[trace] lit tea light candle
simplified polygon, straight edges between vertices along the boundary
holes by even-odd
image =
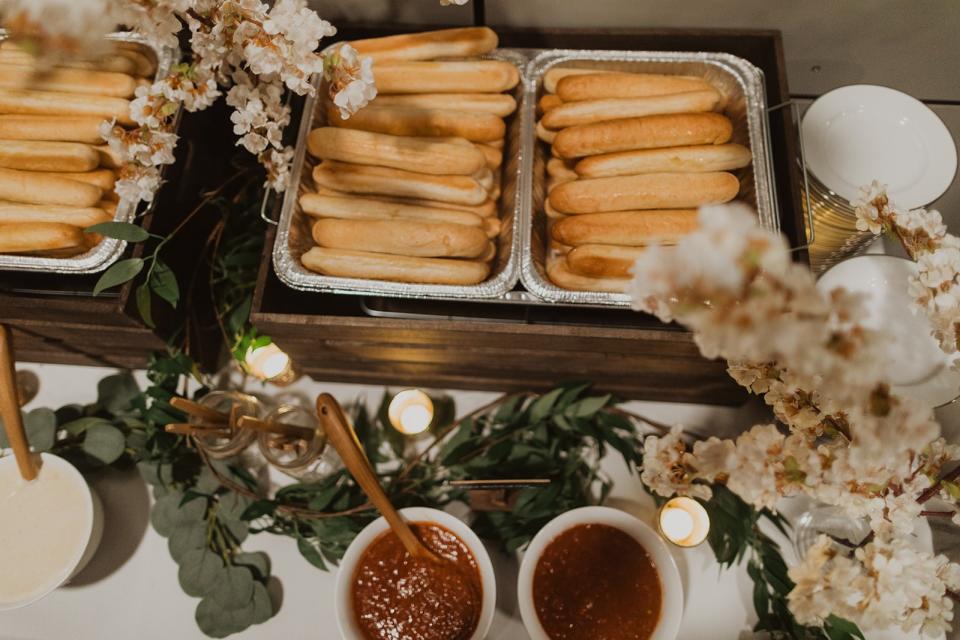
[[[709,516],[704,508],[699,502],[687,497],[676,497],[664,504],[660,510],[658,518],[659,529],[664,538],[676,545],[682,547],[693,547],[702,543],[706,538],[709,532],[710,524]]]
[[[292,361],[289,356],[273,343],[247,352],[245,363],[251,374],[262,380],[280,385],[289,384],[296,379]]]
[[[434,413],[433,402],[427,394],[418,389],[410,389],[399,392],[391,401],[388,408],[388,417],[392,426],[405,435],[414,435],[422,433],[428,429],[433,419]]]

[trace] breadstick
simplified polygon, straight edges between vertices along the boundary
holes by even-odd
[[[639,98],[591,100],[579,102],[568,102],[554,108],[544,115],[542,122],[546,128],[554,130],[572,126],[612,120],[661,114],[706,112],[715,109],[720,100],[720,94],[711,87],[700,91]]]
[[[553,149],[560,157],[571,158],[640,149],[709,144],[721,144],[729,141],[733,130],[732,123],[725,116],[713,113],[655,115],[569,127],[558,132],[553,144]]]
[[[104,118],[95,116],[29,115],[0,115],[0,139],[15,140],[62,141],[98,144],[102,142],[99,127]]]
[[[128,74],[136,73],[136,65],[130,60],[115,54],[100,57],[95,60],[69,60],[57,61],[60,66],[79,69],[97,70]],[[37,58],[10,42],[2,42],[0,46],[0,63],[27,65],[37,65]]]
[[[481,170],[473,174],[472,176],[489,194],[495,187],[493,173],[488,167],[483,166]],[[492,196],[494,200],[497,197]]]
[[[568,245],[558,243],[551,238],[548,241],[548,248],[552,255],[565,255],[569,253],[573,248]]]
[[[486,157],[479,149],[443,142],[430,142],[420,138],[411,138],[380,133],[333,127],[324,127],[312,130],[308,137],[308,150],[313,156],[323,159],[387,167],[437,175],[470,175],[486,167]]]
[[[104,199],[97,203],[96,207],[102,209],[111,219],[115,215],[118,205],[117,201],[113,200],[108,200]]]
[[[549,130],[544,127],[542,121],[538,121],[536,125],[536,136],[542,141],[548,144],[553,144],[558,133]]]
[[[136,43],[129,42],[116,42],[116,48],[117,54],[132,61],[135,66],[135,74],[142,77],[148,77],[153,76],[157,68],[157,64],[152,54],[145,50],[143,46]]]
[[[483,143],[494,148],[503,150],[504,146],[504,142],[505,144],[504,138],[500,138],[492,141],[486,141]]]
[[[477,258],[485,250],[488,240],[486,233],[479,227],[432,221],[414,220],[362,220],[320,219],[313,224],[312,235],[317,244],[327,248],[370,251],[398,255],[421,257],[440,257]]]
[[[546,189],[548,194],[556,187],[562,184],[572,181],[577,178],[563,177],[557,177],[549,176],[546,182]]]
[[[51,205],[24,204],[7,202],[0,202],[0,224],[33,222],[40,223],[53,223],[68,224],[80,228],[84,228],[102,222],[110,220],[110,216],[105,213],[102,209],[94,207],[74,207]]]
[[[496,49],[498,42],[498,37],[492,29],[485,27],[467,27],[446,29],[357,40],[350,43],[361,55],[369,56],[378,62],[382,60],[427,60],[446,57],[466,57],[482,55]]]
[[[483,219],[497,215],[497,202],[489,198],[479,205],[467,205],[456,203],[450,203],[421,198],[410,198],[386,196],[377,194],[374,198],[378,201],[447,210],[456,210],[472,213]],[[354,198],[353,194],[324,187],[317,187],[316,194],[344,198]]]
[[[549,199],[544,201],[544,212],[549,219],[553,220],[561,218],[566,217],[565,215],[555,210],[550,204]]]
[[[551,158],[547,161],[546,168],[547,174],[553,178],[562,179],[566,181],[574,180],[579,177],[576,171],[574,171],[572,163],[558,158]]]
[[[93,185],[101,189],[105,196],[113,192],[116,178],[114,172],[108,169],[96,169],[96,170],[84,172],[60,172],[48,174]]]
[[[98,161],[98,154],[90,147],[81,143],[67,142],[9,140],[0,140],[0,167],[4,167],[34,171],[86,171],[96,168]]]
[[[488,241],[483,253],[482,253],[475,259],[481,262],[488,263],[492,261],[496,257],[497,251],[495,243],[491,241]]]
[[[695,91],[713,90],[713,86],[702,78],[690,76],[678,76],[655,74],[608,72],[569,76],[558,81],[556,92],[563,101],[578,101],[614,98],[638,98]]]
[[[46,251],[66,249],[85,246],[83,234],[79,228],[66,224],[50,223],[22,222],[19,223],[0,224],[0,253],[20,253],[36,251]]]
[[[444,61],[428,62],[418,61],[386,62],[377,64],[374,79],[378,93],[388,94],[433,93],[499,93],[513,88],[519,81],[519,73],[514,63],[498,60],[472,60],[468,61]]]
[[[559,185],[549,194],[550,204],[560,212],[571,214],[650,209],[669,209],[697,207],[702,205],[728,202],[736,196],[739,190],[739,181],[734,175],[724,172],[703,173],[660,173],[600,178],[581,179]]]
[[[502,223],[499,218],[491,217],[482,219],[482,225],[487,237],[492,238],[496,237],[499,235],[502,228]]]
[[[371,131],[402,136],[424,136],[428,137],[449,136],[461,137],[474,142],[485,142],[497,140],[504,137],[506,129],[504,121],[500,118],[489,113],[464,111],[420,109],[403,107],[382,107],[368,106],[355,113],[347,120],[341,119],[338,112],[332,109],[328,112],[328,123],[334,126]]]
[[[306,193],[300,196],[300,205],[304,212],[314,217],[362,220],[369,219],[408,219],[443,222],[479,227],[483,226],[483,219],[475,214],[465,211],[408,205],[374,199],[330,196],[311,193]]]
[[[633,247],[609,245],[599,245],[589,244],[575,247],[566,255],[566,263],[569,270],[578,275],[601,278],[606,277],[622,278],[629,277],[634,264],[644,251],[644,247]]]
[[[517,104],[513,96],[507,94],[485,93],[467,93],[463,94],[449,93],[424,93],[422,94],[406,94],[378,95],[371,104],[376,107],[402,107],[441,110],[470,111],[485,112],[501,117],[509,116],[516,110]]]
[[[306,268],[326,275],[341,277],[384,280],[413,283],[460,285],[476,284],[485,280],[489,273],[489,265],[480,261],[438,258],[426,258],[380,254],[370,252],[329,249],[314,247],[301,256],[301,261]]]
[[[22,171],[0,168],[0,200],[25,203],[62,205],[73,207],[86,207],[95,205],[101,198],[101,189],[97,186],[42,172],[32,171]]]
[[[80,115],[97,116],[107,119],[115,119],[126,126],[135,124],[129,115],[129,102],[121,98],[70,93],[26,90],[2,90],[0,94],[0,113],[7,114],[36,115]]]
[[[545,114],[555,108],[563,104],[563,101],[555,94],[547,93],[542,96],[538,102],[538,109],[541,115]]]
[[[64,68],[57,68],[47,71],[39,71],[32,66],[7,64],[0,64],[0,88],[75,93],[126,98],[133,96],[136,85],[134,78],[128,75],[109,72]]]
[[[752,157],[750,150],[738,144],[723,144],[721,145],[702,145],[628,151],[592,156],[580,160],[575,167],[576,173],[584,177],[600,177],[667,172],[701,172],[724,171],[745,167],[751,163]]]
[[[561,79],[570,76],[592,74],[590,75],[601,74],[615,73],[614,72],[594,69],[568,68],[551,68],[543,75],[543,86],[544,90],[550,93],[556,93],[558,84]]]
[[[697,210],[653,210],[651,211],[629,211],[591,214],[565,217],[556,221],[551,228],[551,237],[558,242],[574,246],[593,244],[628,246],[640,246],[657,243],[674,244],[683,236],[697,228]]]
[[[487,167],[492,170],[496,170],[501,166],[503,158],[503,154],[502,150],[477,142],[476,147],[484,156]]]
[[[558,286],[565,289],[617,293],[625,293],[631,281],[629,278],[594,278],[579,275],[571,272],[567,266],[564,258],[560,257],[548,260],[547,273],[549,279]]]
[[[106,144],[91,147],[98,156],[98,162],[100,166],[110,169],[119,169],[123,165],[122,160],[119,155]]]
[[[404,197],[421,198],[472,205],[479,205],[487,199],[487,191],[475,180],[467,176],[437,176],[410,172],[397,169],[325,161],[313,169],[313,178],[317,185],[352,193],[375,194]]]

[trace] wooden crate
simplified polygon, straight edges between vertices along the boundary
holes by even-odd
[[[725,364],[702,359],[688,332],[632,311],[461,302],[457,303],[372,299],[294,291],[277,280],[271,265],[272,229],[264,252],[251,317],[258,329],[287,351],[304,372],[319,380],[499,390],[544,388],[564,379],[594,380],[598,388],[638,399],[733,404],[747,397],[725,373]],[[725,51],[746,58],[764,70],[770,106],[789,100],[780,34],[775,31],[529,30],[498,30],[502,47]],[[782,228],[796,246],[803,232],[797,177],[793,171],[796,154],[796,130],[789,109],[771,113],[771,131]],[[366,26],[341,28],[338,37],[352,39],[416,29]]]

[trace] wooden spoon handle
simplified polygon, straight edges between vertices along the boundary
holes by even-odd
[[[173,397],[170,402],[172,406],[188,414],[201,419],[216,423],[229,423],[229,416],[216,410],[194,401],[180,397]]]
[[[323,393],[317,397],[317,413],[329,441],[337,451],[345,466],[376,508],[385,518],[404,546],[408,553],[415,557],[434,557],[433,553],[423,545],[396,510],[383,490],[375,473],[362,449],[339,404],[330,394]]]
[[[279,435],[308,440],[314,437],[314,430],[310,428],[270,421],[261,420],[250,416],[241,416],[237,422],[238,428],[252,429],[271,433]]]
[[[30,452],[28,442],[22,422],[18,398],[12,340],[9,329],[4,325],[0,324],[0,418],[2,418],[7,437],[14,454],[22,479],[29,481],[35,479],[38,473],[37,466]]]

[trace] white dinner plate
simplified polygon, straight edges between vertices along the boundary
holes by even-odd
[[[953,181],[957,168],[957,150],[949,131],[937,115],[920,101],[904,93],[887,87],[871,85],[851,85],[830,91],[813,102],[803,117],[802,132],[807,169],[825,186],[847,200],[857,199],[860,188],[875,180],[887,185],[892,200],[902,207],[915,208],[930,204],[944,193]]]

